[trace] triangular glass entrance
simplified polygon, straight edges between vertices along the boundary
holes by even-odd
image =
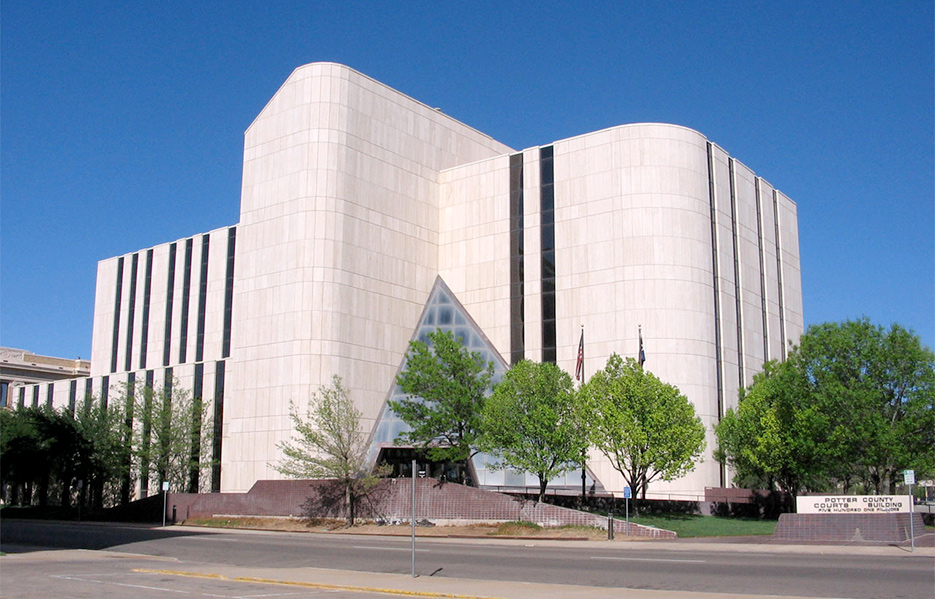
[[[441,278],[437,276],[411,340],[428,341],[427,335],[437,329],[450,332],[472,352],[479,352],[484,361],[493,362],[494,370],[491,385],[499,383],[509,366]],[[375,463],[382,450],[396,447],[393,441],[402,433],[410,429],[390,408],[388,402],[402,400],[406,395],[396,382],[395,377],[385,400],[372,434],[368,458],[371,465]],[[534,492],[538,492],[538,479],[532,474],[510,470],[494,470],[487,466],[497,460],[486,454],[481,453],[474,456],[473,465],[477,487],[519,491],[530,486]],[[579,493],[581,488],[580,470],[559,477],[550,482],[550,489],[574,489]],[[586,481],[587,489],[595,488],[594,482],[589,474]],[[405,357],[396,372],[401,372],[405,366]]]
[[[437,276],[417,326],[411,339],[428,343],[428,334],[438,329],[450,332],[472,352],[478,352],[484,361],[493,363],[494,367],[492,385],[500,381],[509,367],[441,278]],[[402,433],[411,429],[389,408],[389,401],[398,401],[407,397],[395,380],[395,375],[393,382],[379,415],[370,444],[369,461],[372,466],[382,448],[394,447],[394,440]],[[396,372],[401,372],[405,366],[405,357]],[[481,465],[475,459],[475,466]]]

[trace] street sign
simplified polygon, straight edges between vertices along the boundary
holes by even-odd
[[[625,486],[627,487],[624,487],[624,498],[628,499],[632,497],[631,489],[629,486]]]
[[[908,485],[912,485],[916,484],[915,478],[915,474],[914,470],[908,470],[908,469],[904,471],[904,483]]]

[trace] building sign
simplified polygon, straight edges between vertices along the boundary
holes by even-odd
[[[841,496],[817,495],[815,496],[800,496],[796,498],[796,513],[801,514],[860,514],[883,513],[910,513],[910,497],[901,495],[853,495]]]

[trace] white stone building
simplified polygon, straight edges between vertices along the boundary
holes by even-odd
[[[518,151],[346,66],[320,62],[297,68],[246,131],[240,223],[98,263],[90,384],[93,393],[132,379],[157,385],[174,376],[212,404],[220,428],[210,488],[243,492],[257,480],[280,477],[269,465],[279,459],[277,444],[291,435],[289,400],[303,405],[313,391],[339,374],[359,407],[374,443],[373,456],[390,444],[399,424],[385,407],[410,339],[440,324],[450,328],[497,363],[498,373],[519,358],[554,361],[573,374],[582,325],[586,336],[586,375],[603,367],[610,353],[636,356],[641,325],[648,369],[677,387],[693,402],[709,433],[704,461],[682,480],[652,483],[649,496],[694,499],[707,488],[730,485],[715,459],[713,426],[767,359],[781,359],[803,330],[796,205],[697,131],[664,123],[625,125]],[[590,455],[589,475],[607,490],[621,493],[624,482],[597,453]],[[525,484],[521,473],[494,472],[475,462],[477,483],[487,486]],[[66,384],[39,392],[61,406],[74,401]]]

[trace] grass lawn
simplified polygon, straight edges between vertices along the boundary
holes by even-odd
[[[650,515],[629,519],[634,523],[656,527],[676,532],[679,538],[722,536],[771,535],[776,527],[776,521],[718,517],[714,516],[688,515],[679,514],[677,515]]]

